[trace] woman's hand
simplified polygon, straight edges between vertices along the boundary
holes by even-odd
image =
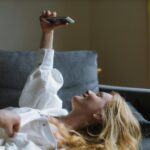
[[[46,18],[55,17],[57,16],[57,13],[56,12],[52,12],[49,10],[44,11],[46,10],[44,10],[41,15],[40,18],[40,23],[42,31],[42,36],[40,46],[40,48],[44,48],[51,49],[53,48],[53,36],[54,32],[53,31],[57,28],[62,27],[67,25],[69,24],[56,24],[58,25],[53,24],[49,24],[49,23],[46,19]]]
[[[15,112],[3,109],[1,110],[0,111],[0,127],[4,129],[5,130],[7,135],[10,137],[11,137],[15,134],[14,133],[19,131],[20,122],[20,118]]]
[[[54,24],[49,24],[49,22],[45,19],[49,18],[58,16],[57,15],[57,13],[56,12],[52,12],[49,10],[43,10],[41,15],[40,18],[41,30],[42,28],[43,33],[49,33],[53,31],[54,29],[68,25],[66,24],[68,23],[64,24],[56,24],[58,25]]]

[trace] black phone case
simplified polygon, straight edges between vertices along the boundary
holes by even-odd
[[[53,17],[45,19],[51,24],[63,24],[70,23],[68,24],[73,23],[75,22],[72,18],[68,17]]]

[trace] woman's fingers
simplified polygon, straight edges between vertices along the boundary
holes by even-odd
[[[14,132],[18,132],[20,128],[20,124],[19,123],[13,126],[13,130]]]
[[[44,10],[43,9],[42,14],[41,16],[45,18],[54,17],[58,16],[57,15],[57,14],[54,10],[53,12],[49,10]]]
[[[57,16],[57,12],[52,12],[53,17],[56,17]]]
[[[3,110],[0,110],[0,127],[4,128],[4,131],[5,129],[7,135],[9,136],[13,136],[15,132],[17,132],[19,129],[20,122],[20,118],[15,112],[6,110],[5,109],[1,109]]]
[[[40,18],[40,22],[41,21],[44,23],[49,24],[49,22],[44,18]]]
[[[56,17],[57,17],[57,12],[56,11],[44,10],[43,10],[41,15],[40,18],[40,22],[42,31],[46,33],[46,32],[50,32],[55,29],[58,28],[63,27],[68,25],[68,23],[58,23],[60,24],[50,23],[47,19],[47,18]]]
[[[50,10],[43,10],[41,16],[40,17],[40,21],[47,23],[49,23],[46,19],[46,18],[55,17],[57,16],[57,12],[53,11],[52,13]]]
[[[14,133],[19,131],[20,127],[20,123],[18,123],[14,125],[12,124],[11,123],[8,127],[7,125],[5,129],[7,135],[10,137],[14,136]]]
[[[48,17],[52,15],[52,14],[50,10],[47,10],[46,13],[47,18]]]
[[[7,135],[10,137],[12,137],[14,134],[13,130],[13,126],[9,125],[10,126],[6,126],[5,130]]]
[[[45,15],[46,11],[44,9],[42,12],[42,15]]]

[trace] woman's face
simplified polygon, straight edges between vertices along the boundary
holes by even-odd
[[[113,96],[111,94],[103,92],[100,92],[96,94],[95,93],[91,91],[88,91],[84,93],[80,96],[74,96],[72,99],[72,106],[73,110],[78,112],[79,113],[92,114],[102,110],[103,107],[104,109],[105,104],[109,101],[111,101]]]

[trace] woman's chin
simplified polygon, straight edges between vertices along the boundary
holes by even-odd
[[[72,97],[71,101],[73,104],[77,102],[75,101],[79,101],[78,100],[77,96],[73,96],[75,97]]]
[[[76,107],[74,106],[78,105],[77,106],[81,104],[82,103],[82,99],[81,96],[74,96],[71,101],[72,102],[72,106]]]

